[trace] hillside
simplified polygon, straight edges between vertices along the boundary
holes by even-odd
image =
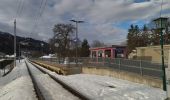
[[[44,53],[49,53],[49,47],[48,43],[47,43],[43,41],[37,40],[30,38],[26,38],[18,36],[17,37],[17,54],[18,56],[19,46],[19,42],[23,42],[22,43],[20,46],[22,51],[26,51],[26,50],[30,52],[41,52],[42,55],[42,51]],[[0,52],[2,52],[6,54],[13,54],[14,42],[13,43],[14,39],[14,36],[9,33],[0,31]],[[43,48],[41,44],[45,44],[43,46]]]

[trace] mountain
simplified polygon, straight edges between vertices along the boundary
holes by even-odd
[[[17,50],[16,48],[17,52],[17,56],[19,53],[19,43],[20,45],[21,51],[25,51],[26,53],[26,51],[30,53],[34,53],[39,54],[39,55],[44,53],[48,53],[50,52],[49,48],[49,44],[43,41],[32,39],[34,38],[28,38],[17,36],[16,39],[17,43],[16,44]],[[13,55],[14,49],[14,36],[12,34],[5,32],[0,31],[0,52],[11,55],[12,53]]]

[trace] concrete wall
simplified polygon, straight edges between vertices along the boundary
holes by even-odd
[[[162,81],[159,79],[155,79],[151,77],[142,76],[140,75],[128,72],[121,71],[109,69],[110,68],[103,68],[87,67],[83,67],[82,69],[82,73],[87,74],[94,74],[98,75],[109,76],[117,78],[126,80],[134,82],[143,84],[148,85],[154,87],[162,88]]]
[[[161,63],[161,49],[160,45],[158,46],[154,46],[142,47],[138,47],[136,48],[137,52],[137,57],[138,57],[145,60],[151,60],[153,62]],[[164,45],[164,59],[166,64],[168,61],[168,50],[170,50],[170,45]]]

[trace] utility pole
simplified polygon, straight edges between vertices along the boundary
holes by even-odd
[[[165,22],[166,18],[162,17],[161,17],[159,18],[158,18],[152,21],[154,21],[156,25],[157,30],[158,29],[159,29],[160,37],[160,44],[161,54],[161,58],[162,64],[161,62],[162,68],[162,81],[163,85],[162,83],[163,87],[163,90],[166,91],[167,94],[167,85],[166,78],[166,74],[165,69],[166,71],[165,67],[164,58],[164,36],[162,31],[164,30],[162,29],[166,29],[166,23]],[[170,100],[168,99],[167,99],[165,100]]]
[[[14,67],[16,67],[16,18],[14,21]]]
[[[77,59],[78,55],[78,22],[76,20],[76,65],[77,67],[78,59],[78,57]]]
[[[78,51],[78,23],[83,23],[85,21],[73,20],[69,20],[76,23],[76,65],[77,67],[78,59],[78,53],[77,55]]]
[[[161,55],[162,63],[163,77],[163,90],[166,91],[167,91],[166,85],[166,81],[165,68],[164,61],[164,57],[163,44],[164,46],[163,35],[162,28],[160,29],[161,33],[160,31],[161,38],[160,42],[161,46]],[[162,18],[161,20],[161,27],[162,25]]]
[[[21,44],[20,43],[22,42],[19,42],[19,63],[21,59],[21,50],[20,46]]]

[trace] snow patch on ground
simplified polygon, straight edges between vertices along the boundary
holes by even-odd
[[[20,64],[17,60],[17,62],[16,66],[17,65],[10,73],[3,77],[0,77],[0,100],[37,100],[34,90],[33,86],[32,81],[28,73],[24,60],[22,60]]]
[[[29,75],[25,64],[24,59],[23,61],[22,59],[20,64],[17,60],[16,64],[17,66],[13,68],[13,70],[8,74],[4,77],[0,77],[0,86],[2,86],[9,83],[18,78],[22,76],[28,76]]]
[[[64,81],[68,83],[73,87],[78,89],[83,93],[91,97],[94,97],[94,99],[99,100],[164,100],[166,96],[166,93],[162,90],[158,88],[155,88],[151,87],[136,83],[131,82],[124,80],[119,79],[106,76],[93,75],[83,74],[76,74],[78,75],[63,76],[55,75],[59,78]]]
[[[31,81],[30,77],[21,77],[19,78],[18,78],[14,81],[13,81],[1,88],[0,95],[0,100],[37,100],[37,99],[33,91],[34,91],[33,86],[31,82]]]
[[[166,96],[166,93],[162,90],[158,88],[155,88],[140,84],[136,83],[111,77],[105,76],[93,75],[85,74],[81,74],[65,76],[59,75],[55,73],[41,67],[44,71],[45,70],[57,78],[65,82],[70,86],[77,90],[86,96],[93,98],[93,100],[164,100]],[[10,99],[15,100],[34,100],[38,99],[36,98],[32,82],[29,76],[24,60],[20,63],[17,62],[17,67],[14,68],[9,74],[4,77],[0,77],[0,100],[6,100]],[[68,95],[64,95],[63,93],[67,94],[70,94],[65,91],[63,91],[62,87],[58,84],[51,80],[49,76],[45,74],[41,74],[37,69],[36,71],[34,67],[32,67],[33,71],[39,84],[41,84],[40,88],[42,88],[44,93],[48,93],[55,98],[56,97],[58,97],[58,100],[64,100],[65,98],[69,98],[69,96]],[[66,97],[63,99],[61,98]]]
[[[93,75],[85,74],[80,74],[65,76],[59,75],[44,68],[40,67],[42,69],[64,82],[68,85],[77,90],[84,95],[95,100],[164,100],[166,97],[166,91],[165,93],[162,89],[156,88],[155,88],[141,84],[135,83],[128,81],[106,76]]]

